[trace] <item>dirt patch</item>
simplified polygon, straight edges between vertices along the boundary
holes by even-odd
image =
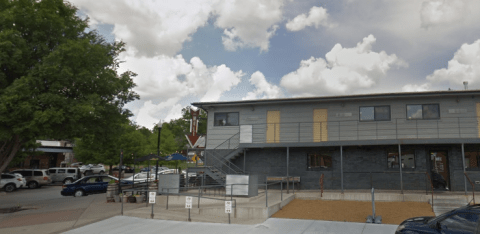
[[[351,201],[336,201],[314,200],[308,200],[294,199],[294,200],[277,212],[271,217],[280,218],[304,219],[335,221],[357,222],[364,223],[368,215],[372,215],[372,206],[371,202]],[[399,224],[403,221],[408,218],[419,216],[435,216],[429,203],[409,202],[375,202],[376,215],[382,215],[382,223],[387,224]]]

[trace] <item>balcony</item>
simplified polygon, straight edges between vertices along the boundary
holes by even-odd
[[[367,122],[355,120],[343,121],[309,122],[274,123],[264,124],[240,125],[240,143],[247,147],[253,144],[260,144],[267,148],[269,144],[303,143],[299,145],[340,145],[344,143],[351,144],[358,144],[361,140],[364,145],[378,143],[381,141],[386,144],[396,144],[400,142],[432,143],[463,142],[467,139],[472,143],[476,143],[479,138],[479,118],[475,117],[468,118],[443,118],[436,120],[417,120],[395,119],[388,121],[371,121]]]

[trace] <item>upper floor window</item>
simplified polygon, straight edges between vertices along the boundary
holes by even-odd
[[[375,121],[390,120],[390,106],[373,106],[369,107],[360,107],[360,121]]]
[[[228,113],[215,113],[214,116],[214,126],[238,126],[239,124],[239,113],[237,112],[232,112]]]
[[[418,104],[413,105],[407,105],[407,119],[411,120],[414,119],[438,119],[440,118],[440,114],[439,105],[437,104]]]

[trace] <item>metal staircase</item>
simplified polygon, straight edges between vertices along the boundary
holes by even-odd
[[[212,150],[207,150],[207,161],[208,165],[203,167],[189,168],[189,171],[194,172],[198,172],[202,171],[209,176],[219,184],[225,184],[227,174],[236,174],[241,175],[246,173],[243,170],[231,162],[231,160],[243,154],[243,149],[239,147],[240,139],[240,133],[237,133],[216,147]],[[202,160],[205,162],[205,156],[202,156]]]

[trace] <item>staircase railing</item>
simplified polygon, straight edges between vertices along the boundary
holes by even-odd
[[[222,165],[226,166],[229,170],[235,174],[244,174],[244,172],[241,168],[230,162],[231,161],[223,158],[236,150],[237,150],[240,143],[240,132],[238,132],[238,133],[234,135],[220,144],[212,150],[213,154],[211,156],[218,162]],[[222,150],[223,153],[219,153],[219,150]],[[224,170],[220,170],[218,171],[222,171]]]
[[[428,181],[430,182],[432,194],[431,207],[432,205],[432,212],[434,212],[433,205],[434,207],[434,192],[433,181],[431,179],[430,174],[429,176],[428,172],[424,173],[426,174],[426,179],[428,176]],[[426,190],[426,196],[428,193],[426,188]],[[426,183],[426,187],[427,185],[429,183]]]
[[[464,172],[465,177],[467,178],[469,183],[470,183],[472,187],[472,191],[473,199],[467,203],[470,204],[473,200],[473,206],[475,203],[475,196],[474,192],[475,190],[475,186],[473,182],[472,184],[472,182],[468,176],[466,172]]]

